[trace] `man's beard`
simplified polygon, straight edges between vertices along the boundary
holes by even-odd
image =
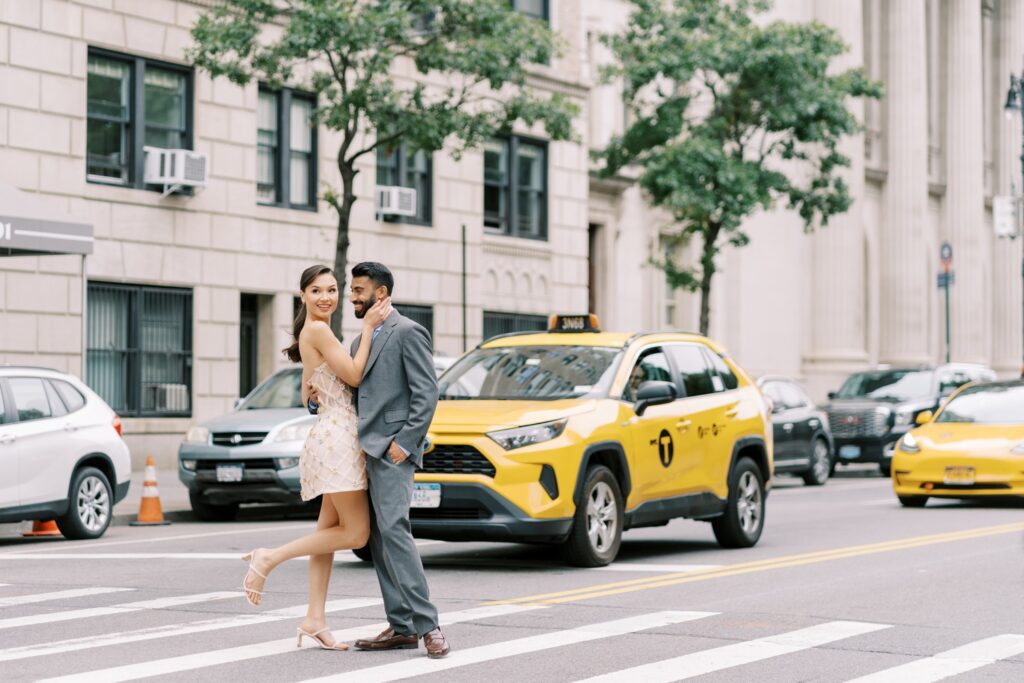
[[[356,309],[355,312],[357,319],[363,319],[370,308],[371,308],[377,303],[377,299],[375,294],[371,294],[369,299],[366,301],[359,301],[361,307]]]

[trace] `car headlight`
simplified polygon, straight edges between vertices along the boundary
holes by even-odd
[[[1012,448],[1011,452],[1015,454],[1024,454],[1024,440]]]
[[[915,415],[915,411],[911,409],[899,409],[895,412],[894,421],[894,426],[904,426],[909,425],[914,421]]]
[[[282,428],[273,439],[274,443],[300,441],[304,441],[310,432],[315,422],[316,421],[307,421],[299,423],[288,425]]]
[[[197,461],[194,459],[181,459],[181,464],[182,468],[188,471],[195,471],[196,469]]]
[[[185,443],[202,444],[209,443],[210,433],[208,428],[199,426],[194,426],[188,430],[185,436]]]
[[[299,463],[299,457],[283,457],[281,458],[275,458],[275,464],[277,469],[287,469],[297,467]]]
[[[899,450],[906,453],[916,453],[920,451],[920,447],[911,433],[906,433],[901,439],[899,443]]]
[[[554,420],[556,421],[492,432],[486,435],[493,440],[505,450],[511,450],[548,441],[556,438],[561,435],[567,424],[567,419]]]

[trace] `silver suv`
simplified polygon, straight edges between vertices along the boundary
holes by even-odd
[[[188,488],[192,510],[199,519],[210,521],[226,521],[234,518],[242,503],[300,503],[300,488],[298,464],[303,443],[316,419],[301,405],[301,365],[278,371],[262,383],[236,405],[236,409],[227,415],[196,425],[189,430],[179,448],[179,478]]]
[[[0,523],[54,519],[63,536],[72,539],[88,539],[101,537],[110,523],[113,506],[127,495],[130,483],[131,462],[129,450],[122,438],[120,417],[96,394],[74,376],[46,368],[0,365]]]

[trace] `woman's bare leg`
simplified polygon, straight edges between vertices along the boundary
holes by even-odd
[[[252,559],[253,568],[266,576],[281,563],[302,556],[312,556],[332,553],[336,550],[358,548],[366,544],[368,539],[370,526],[368,500],[366,490],[325,494],[329,496],[339,519],[338,525],[317,531],[277,548],[265,549],[257,549]],[[246,577],[245,586],[254,590],[262,591],[265,580],[254,572],[250,572]],[[258,605],[261,596],[254,596]]]
[[[311,633],[318,631],[326,626],[325,604],[332,571],[334,552],[325,554],[311,555],[309,561],[309,599],[306,618],[302,624],[303,629]],[[322,505],[317,524],[317,531],[339,526],[340,520],[329,495],[324,495],[322,499]]]

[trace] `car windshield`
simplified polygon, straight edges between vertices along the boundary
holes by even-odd
[[[302,368],[294,368],[275,374],[251,392],[239,408],[240,410],[302,408],[301,387]]]
[[[440,379],[440,398],[451,400],[479,399],[488,400],[551,400],[605,395],[614,373],[615,360],[621,355],[621,349],[581,346],[522,346],[476,349],[455,363]]]
[[[899,401],[928,397],[933,392],[933,372],[929,370],[889,370],[858,373],[849,377],[838,392],[837,397],[846,399],[857,398],[866,398]]]
[[[1016,425],[1024,424],[1024,385],[981,385],[974,387],[968,387],[951,399],[935,419],[937,423],[1009,424]]]

